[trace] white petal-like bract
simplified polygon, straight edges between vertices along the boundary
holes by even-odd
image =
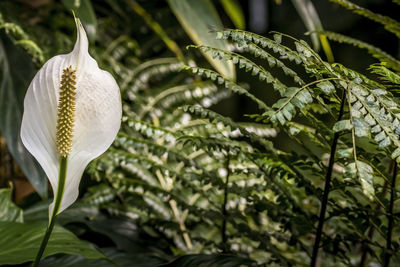
[[[77,40],[73,50],[70,54],[56,56],[47,61],[35,76],[27,91],[24,102],[24,111],[21,129],[21,136],[23,144],[41,165],[50,181],[55,195],[58,188],[58,179],[60,164],[60,156],[57,150],[56,142],[57,110],[61,78],[64,69],[70,66],[76,70],[76,94],[74,123],[71,152],[68,157],[68,163],[64,191],[59,213],[68,207],[77,199],[79,184],[84,170],[89,162],[106,151],[115,138],[120,127],[122,111],[120,91],[115,79],[107,72],[99,68],[97,63],[88,53],[88,40],[84,29],[79,20],[76,18],[77,32]],[[51,214],[54,204],[54,200],[49,209]]]

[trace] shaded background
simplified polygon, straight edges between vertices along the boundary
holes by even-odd
[[[0,10],[5,18],[9,18],[19,23],[35,42],[41,45],[46,58],[61,53],[67,53],[72,45],[74,33],[70,12],[62,2],[50,0],[24,0],[12,1],[2,0],[0,4]],[[372,44],[393,55],[399,55],[399,47],[398,39],[378,24],[355,14],[331,2],[319,0],[313,1],[325,30],[341,33]],[[308,31],[291,1],[285,0],[249,0],[239,2],[244,14],[247,30],[263,35],[267,34],[271,31],[278,31],[310,42],[310,38],[304,34]],[[143,45],[142,58],[149,54],[153,57],[162,56],[174,56],[160,42],[151,30],[144,25],[142,19],[132,11],[125,13],[116,9],[112,9],[112,1],[93,0],[94,16],[108,27],[97,31],[96,39],[92,38],[91,42],[97,45],[110,40],[102,40],[101,31],[115,31],[116,33],[129,35]],[[20,204],[22,199],[34,190],[8,152],[4,138],[0,138],[0,187],[7,187],[10,183],[14,183],[16,191],[15,199]],[[348,45],[331,42],[332,50],[336,61],[362,73],[366,73],[366,67],[377,61],[362,50]],[[234,95],[228,99],[223,101],[213,108],[220,113],[231,117],[236,120],[247,120],[242,115],[256,112],[254,105],[244,97]],[[159,0],[155,1],[138,1],[149,13],[165,27],[167,32],[169,28],[175,28],[178,23],[169,10],[166,1]],[[243,70],[238,70],[238,81],[246,83],[254,90],[254,94],[269,103],[275,102],[278,96],[276,92],[266,89],[264,84],[248,77]],[[363,0],[356,3],[381,14],[396,17],[400,11],[399,6],[388,1],[380,0]],[[132,25],[127,29],[110,29],[113,23],[104,19],[111,13],[115,14],[121,20]],[[213,1],[226,28],[235,27],[224,11],[220,1]],[[170,31],[171,38],[187,44],[193,43],[181,29],[177,31]],[[280,139],[281,148],[292,145],[283,135]],[[285,84],[291,82],[287,77],[277,74]],[[58,36],[51,40],[52,32],[56,32]],[[8,37],[1,33],[3,39]]]

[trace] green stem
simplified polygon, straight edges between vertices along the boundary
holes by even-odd
[[[64,190],[66,175],[67,169],[68,157],[61,157],[60,161],[60,165],[59,178],[58,189],[55,198],[55,202],[50,221],[43,239],[40,246],[39,250],[36,256],[35,260],[32,265],[32,267],[37,267],[45,250],[54,226],[56,218],[56,216],[60,207],[63,194]]]

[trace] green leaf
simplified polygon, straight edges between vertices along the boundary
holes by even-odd
[[[334,126],[333,125],[333,130],[334,132],[338,132],[352,129],[352,125],[350,120],[343,120],[336,122]]]
[[[161,265],[164,267],[173,267],[196,266],[200,267],[213,266],[227,267],[252,266],[257,266],[254,262],[248,259],[241,258],[233,255],[215,254],[211,255],[199,254],[194,254],[192,255],[185,255],[178,258],[168,263],[169,264]]]
[[[370,126],[363,118],[359,118],[355,117],[354,119],[353,117],[353,122],[355,131],[355,135],[359,137],[368,137],[370,134],[370,130],[371,132]]]
[[[341,149],[338,149],[337,152],[337,157],[340,158],[350,158],[353,154],[353,148],[345,148]]]
[[[93,205],[85,204],[79,201],[73,204],[67,209],[58,215],[57,216],[57,224],[63,225],[74,222],[84,222],[88,217],[93,218],[98,215],[99,212],[97,207]],[[48,215],[49,217],[48,210],[50,203],[51,205],[51,200],[46,200],[48,201],[43,201],[36,204],[24,210],[24,222],[35,222],[48,220]]]
[[[118,249],[142,256],[154,254],[150,248],[155,246],[161,244],[161,241],[145,234],[143,230],[131,221],[124,218],[118,217],[108,218],[99,212],[99,208],[91,204],[83,203],[79,201],[57,216],[57,222],[62,225],[65,225],[71,223],[79,223],[84,224],[92,231],[102,235],[106,236],[115,243]],[[24,211],[25,221],[30,222],[34,222],[43,221],[48,219],[48,207],[50,203],[49,201],[43,201]]]
[[[19,264],[30,261],[34,259],[38,250],[46,229],[48,223],[34,223],[0,222],[0,232],[2,233],[2,237],[0,240],[0,264]],[[87,258],[94,259],[104,258],[105,256],[92,244],[86,241],[79,240],[73,233],[57,225],[54,228],[47,247],[44,253],[44,258],[50,255],[59,254],[59,253],[68,254],[81,255]]]
[[[90,40],[94,42],[96,34],[97,28],[97,21],[94,10],[92,5],[91,0],[82,0],[78,1],[74,0],[62,0],[62,2],[66,8],[70,10],[74,10],[75,14],[82,22],[84,26]]]
[[[353,178],[358,178],[361,184],[363,192],[370,200],[373,200],[374,195],[373,178],[373,169],[370,165],[366,163],[361,161],[357,161],[356,163],[351,163],[347,165],[344,169],[344,175]]]
[[[195,44],[209,46],[225,50],[229,50],[227,40],[216,40],[216,34],[209,31],[217,29],[222,29],[223,27],[222,23],[214,6],[210,0],[183,1],[181,0],[168,0],[169,5],[186,32],[188,34]],[[233,79],[234,80],[236,75],[234,65],[231,61],[223,60],[213,59],[211,55],[207,53],[203,53],[207,59],[222,76]]]
[[[400,148],[398,148],[394,150],[391,156],[393,159],[396,159],[396,161],[400,160],[399,156],[400,158]]]
[[[321,89],[325,94],[329,95],[334,93],[335,92],[335,88],[333,84],[332,83],[328,81],[323,81],[325,82],[321,82],[317,84],[317,87]]]
[[[11,201],[12,190],[8,188],[3,188],[5,189],[0,189],[0,221],[21,222],[23,222],[23,211]]]
[[[47,197],[47,181],[46,176],[41,168],[25,148],[22,143],[19,132],[22,119],[23,100],[25,93],[34,74],[34,69],[31,58],[21,49],[13,45],[7,37],[1,37],[0,40],[0,129],[2,135],[6,140],[10,152],[17,163],[39,194],[43,197]]]
[[[361,161],[357,161],[357,165],[359,173],[359,178],[362,186],[363,192],[366,196],[373,200],[374,193],[373,180],[373,170],[371,166]]]
[[[116,264],[115,266],[132,266],[139,267],[158,266],[164,262],[159,258],[152,255],[147,255],[123,252],[114,248],[102,248],[101,250],[112,262]],[[104,259],[87,259],[81,256],[73,255],[64,255],[60,257],[54,257],[48,258],[42,261],[40,265],[42,267],[52,267],[56,266],[71,267],[83,266],[88,267],[107,267],[114,266]]]
[[[241,7],[238,1],[236,0],[220,0],[221,3],[225,11],[232,21],[236,28],[244,30],[245,28],[245,18]]]

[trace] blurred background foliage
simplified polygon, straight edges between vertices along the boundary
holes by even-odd
[[[340,83],[322,84],[309,102],[307,94],[298,99],[305,107],[300,118],[290,121],[296,111],[290,110],[283,120],[269,115],[270,106],[293,98],[287,85],[299,86],[328,77],[357,78],[364,74],[374,79],[379,75],[370,73],[368,67],[379,60],[388,62],[393,70],[398,71],[399,31],[358,15],[338,5],[348,1],[268,0],[231,1],[187,0],[149,1],[115,0],[2,0],[0,4],[0,178],[0,230],[8,236],[0,242],[0,264],[22,264],[32,259],[46,224],[51,196],[44,173],[23,147],[19,138],[23,96],[37,69],[52,56],[71,51],[75,40],[75,28],[70,9],[83,21],[90,40],[90,52],[100,66],[113,74],[121,89],[124,116],[120,133],[110,150],[91,163],[85,173],[78,202],[59,216],[58,227],[51,239],[43,266],[300,266],[309,265],[332,136],[332,128],[340,108]],[[323,266],[364,266],[384,263],[388,253],[392,255],[392,264],[400,264],[398,226],[393,227],[393,244],[387,248],[387,209],[391,195],[398,193],[390,183],[392,164],[389,153],[364,138],[358,144],[359,156],[366,165],[363,178],[348,180],[342,173],[345,166],[350,173],[352,139],[346,135],[340,144],[326,224],[323,238]],[[311,51],[306,44],[288,39],[294,52],[281,53],[280,35],[272,36],[269,31],[278,31],[308,42],[329,63],[337,62],[359,73],[343,68],[328,75],[323,71],[325,65],[304,58],[305,51]],[[274,56],[267,56],[242,40],[239,33],[218,32],[225,28],[237,28],[270,37],[274,45],[265,47]],[[356,4],[395,19],[400,9],[396,1],[364,0]],[[382,86],[397,96],[396,83],[390,86],[365,81],[366,86]],[[325,30],[346,35],[366,42],[362,43],[329,33],[321,34]],[[256,66],[230,51],[247,54]],[[186,48],[191,44],[208,46],[218,49],[200,48]],[[339,123],[336,130],[347,130],[351,128]],[[244,34],[248,42],[260,37]],[[398,207],[391,214],[398,223]],[[271,76],[260,79],[266,68]],[[327,39],[337,40],[354,45],[331,42]],[[365,43],[378,47],[392,56],[386,54]],[[209,68],[215,71],[196,69],[196,66]],[[376,187],[368,191],[365,183]],[[398,25],[385,20],[384,25]],[[192,74],[203,74],[203,78]]]

